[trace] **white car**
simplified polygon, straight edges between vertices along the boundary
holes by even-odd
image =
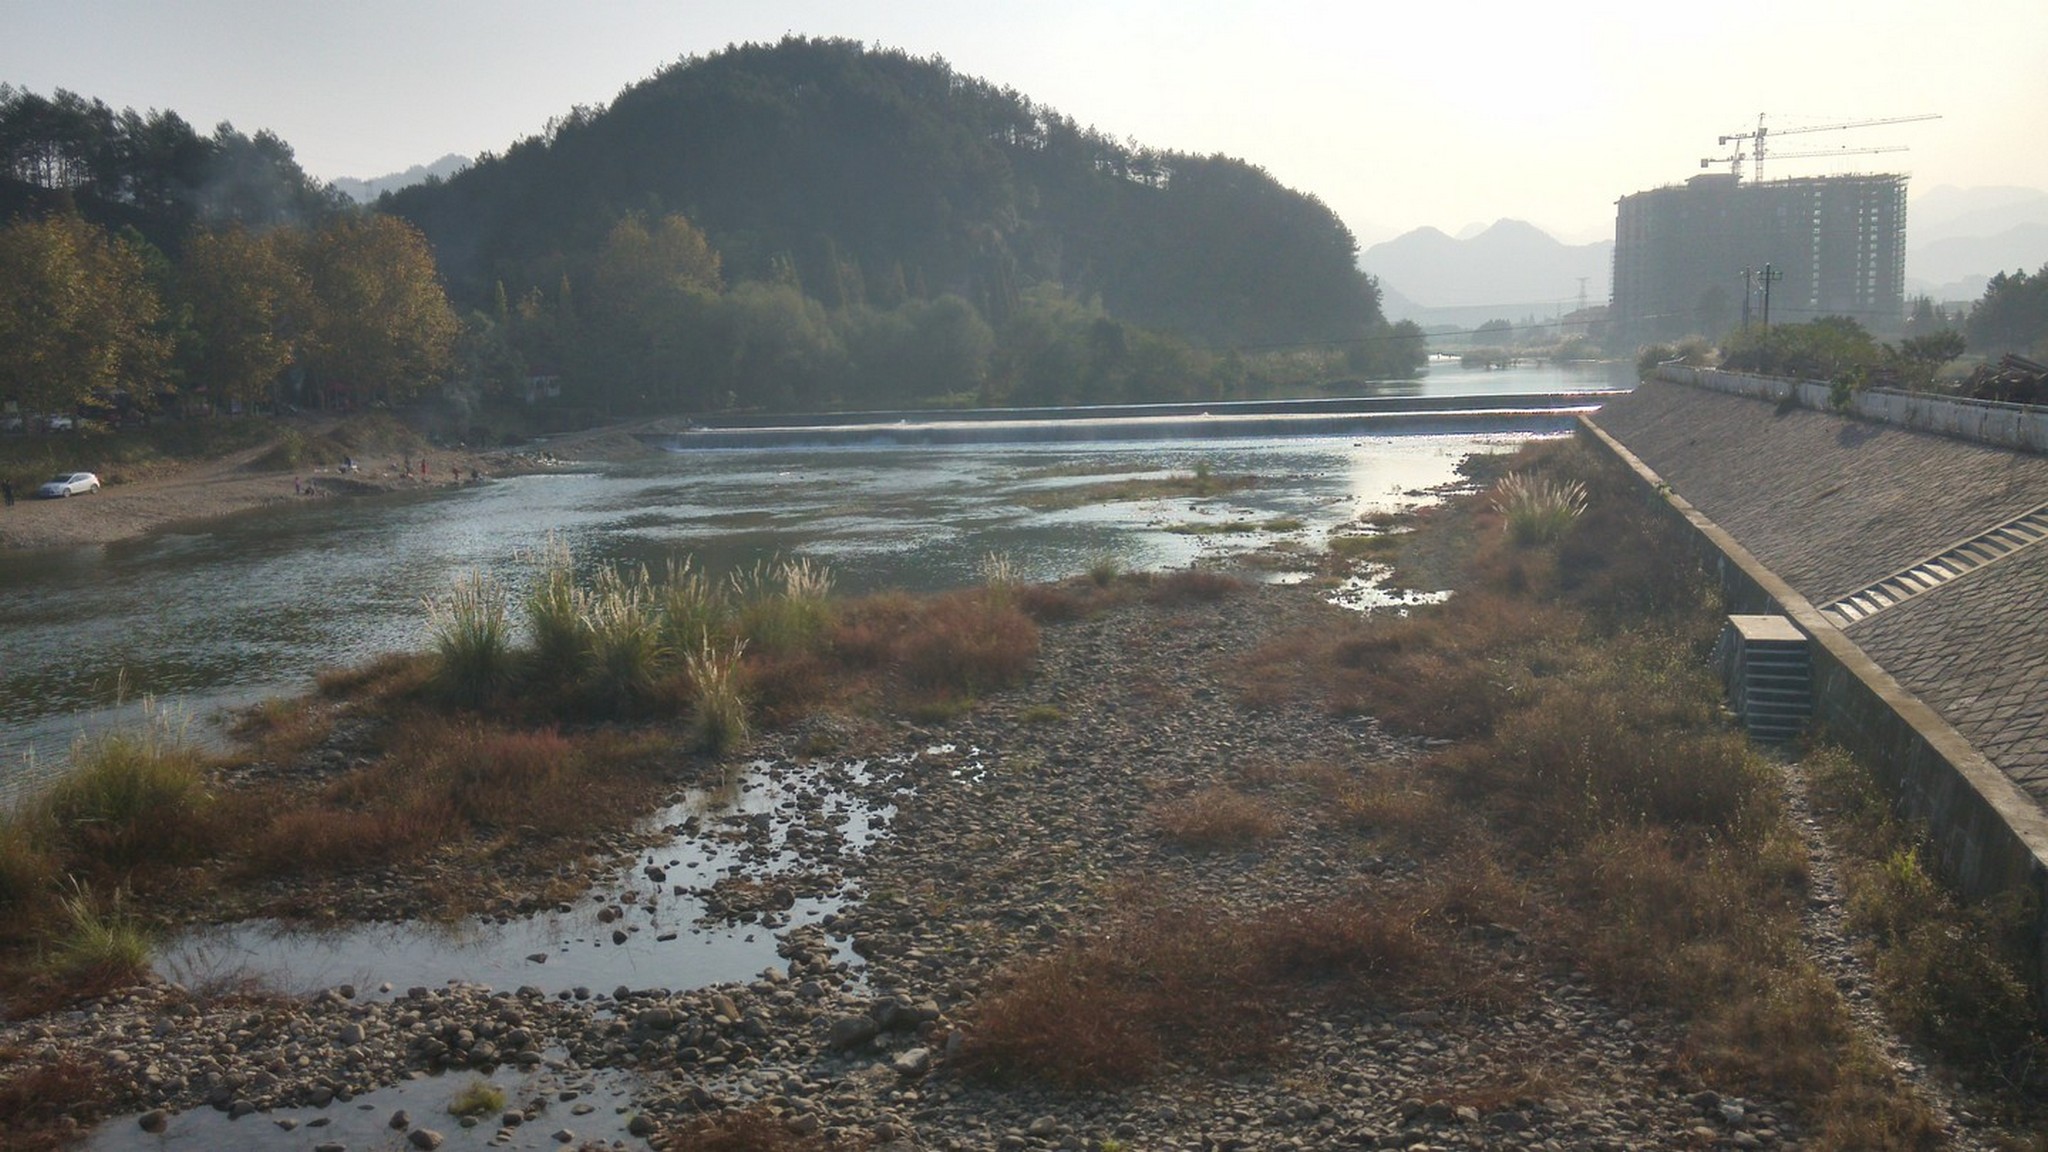
[[[102,485],[98,477],[92,472],[75,472],[58,475],[38,488],[37,496],[41,498],[59,498],[99,491]]]

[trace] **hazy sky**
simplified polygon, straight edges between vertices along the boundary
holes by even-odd
[[[1111,135],[1162,148],[1240,156],[1331,205],[1366,243],[1425,224],[1456,232],[1472,223],[1517,216],[1579,241],[1611,234],[1616,197],[1696,175],[1719,134],[1750,129],[1761,111],[1774,129],[1935,112],[1939,121],[1784,137],[1778,150],[1907,144],[1911,152],[1774,163],[1765,175],[1906,170],[1914,187],[2016,185],[2047,188],[2048,0],[1717,0],[1713,3],[1446,0],[1226,3],[1215,0],[482,0],[0,0],[0,80],[46,94],[60,86],[120,107],[172,109],[205,131],[224,119],[246,132],[276,131],[315,177],[374,177],[453,153],[500,150],[575,104],[600,104],[677,58],[791,33],[844,37],[947,59],[957,70],[1008,86]]]

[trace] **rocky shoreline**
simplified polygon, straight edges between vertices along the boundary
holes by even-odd
[[[1319,770],[1412,771],[1419,749],[1364,721],[1338,719],[1308,704],[1247,708],[1240,700],[1243,658],[1268,638],[1316,625],[1337,612],[1308,588],[1249,585],[1216,598],[1134,603],[1093,618],[1046,626],[1040,668],[1032,681],[949,723],[862,731],[861,750],[902,756],[858,786],[895,810],[886,834],[857,854],[830,836],[804,837],[806,860],[849,897],[839,913],[781,933],[782,964],[748,983],[702,988],[624,987],[556,992],[459,984],[396,990],[329,988],[307,996],[206,992],[161,983],[0,1029],[0,1051],[96,1068],[127,1117],[109,1121],[109,1146],[158,1130],[177,1134],[191,1112],[239,1116],[235,1147],[343,1150],[477,1139],[501,1147],[644,1146],[704,1115],[750,1110],[792,1133],[856,1146],[998,1150],[1386,1148],[1640,1149],[1798,1147],[1803,1132],[1782,1101],[1724,1097],[1689,1073],[1679,1028],[1604,997],[1545,925],[1472,924],[1460,956],[1478,993],[1413,1004],[1329,1000],[1313,1011],[1292,1011],[1276,1058],[1225,1074],[1174,1062],[1155,1080],[1121,1092],[1066,1091],[962,1076],[955,1063],[979,1002],[1012,963],[1093,931],[1133,888],[1161,888],[1236,909],[1267,910],[1423,884],[1447,862],[1360,844],[1357,832],[1317,818],[1309,779]],[[328,1138],[318,1116],[428,1072],[522,1068],[567,1085],[601,1071],[630,1077],[629,1099],[610,1108],[614,1136],[579,1134],[573,1098],[515,1101],[465,1130],[445,1110],[390,1117],[383,1144]],[[1278,834],[1241,848],[1196,852],[1159,834],[1157,805],[1219,783],[1245,789],[1283,816]],[[768,739],[750,755],[802,762],[792,734]],[[753,835],[739,822],[705,821],[701,835]],[[761,902],[720,904],[733,919],[763,916]],[[359,907],[390,907],[390,893],[364,893]],[[1215,1014],[1260,1007],[1217,1002]]]

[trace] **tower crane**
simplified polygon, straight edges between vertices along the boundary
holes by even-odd
[[[1719,136],[1716,143],[1725,146],[1734,141],[1737,150],[1729,159],[1733,173],[1740,179],[1743,141],[1749,141],[1753,175],[1761,180],[1761,169],[1767,150],[1767,141],[1773,136],[1842,130],[1940,119],[1939,114],[1920,114],[1859,120],[1846,122],[1770,130],[1765,123],[1765,114],[1759,113],[1754,131]],[[1877,148],[1815,153],[1779,153],[1781,158],[1794,158],[1802,156],[1859,154],[1869,152],[1905,150],[1903,145]],[[1703,167],[1714,161],[1702,160]]]
[[[1906,145],[1886,145],[1857,148],[1823,149],[1788,153],[1772,152],[1773,156],[1779,159],[1790,159],[1902,152],[1911,150]],[[1704,169],[1720,163],[1730,164],[1733,173],[1740,177],[1742,162],[1751,158],[1738,147],[1736,151],[1728,156],[1702,158],[1699,166]],[[1723,137],[1724,141],[1733,138]]]

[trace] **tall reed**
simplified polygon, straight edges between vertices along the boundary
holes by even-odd
[[[985,554],[979,566],[980,574],[991,609],[1001,609],[1009,607],[1015,602],[1015,595],[1021,583],[1015,566],[1008,554],[991,550]]]
[[[742,744],[750,734],[747,707],[739,678],[739,669],[746,642],[738,639],[722,649],[706,637],[702,637],[697,647],[684,651],[684,667],[696,694],[691,726],[696,742],[704,751],[719,753]]]
[[[589,597],[577,583],[570,549],[565,541],[550,533],[539,557],[539,571],[534,585],[525,599],[524,607],[534,665],[541,674],[564,682],[579,680],[589,652],[584,623]]]
[[[688,557],[672,558],[667,561],[666,577],[658,593],[663,647],[672,652],[685,653],[708,637],[723,634],[729,622],[730,604],[722,586],[713,580]]]
[[[645,569],[623,570],[613,565],[600,570],[590,596],[584,621],[589,647],[589,684],[598,700],[615,707],[631,706],[645,699],[654,686],[661,656],[661,628],[656,613],[655,596]]]
[[[1519,471],[1503,477],[1494,488],[1493,508],[1505,517],[1504,528],[1518,545],[1526,546],[1547,543],[1558,539],[1587,508],[1587,489],[1580,481],[1563,481]]]
[[[829,599],[833,582],[828,568],[799,557],[772,565],[757,564],[751,571],[733,573],[732,584],[740,604],[739,617],[740,631],[749,644],[772,656],[790,655],[809,649],[820,639],[830,619]]]
[[[474,570],[460,579],[445,597],[428,597],[426,607],[438,662],[437,679],[442,692],[463,704],[480,705],[490,699],[511,675],[511,658],[508,598],[502,584]]]

